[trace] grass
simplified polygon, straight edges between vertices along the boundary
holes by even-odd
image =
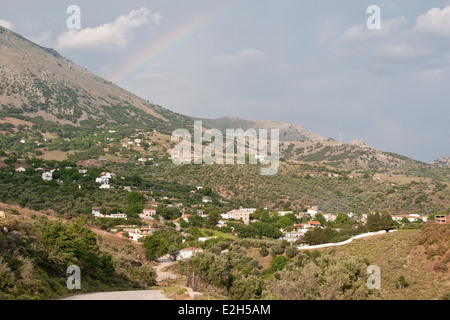
[[[433,270],[434,261],[427,260],[423,247],[418,245],[418,240],[421,230],[402,230],[394,233],[363,239],[359,239],[347,245],[325,250],[335,254],[342,253],[349,256],[360,255],[368,259],[371,265],[376,265],[380,267],[381,271],[381,292],[383,299],[396,300],[430,300],[441,299],[444,293],[450,290],[450,281],[449,272],[445,273],[438,273]],[[402,274],[410,285],[403,289],[396,289],[396,282]]]

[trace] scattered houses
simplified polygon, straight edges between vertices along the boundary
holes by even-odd
[[[420,219],[425,222],[428,221],[428,217],[426,216],[421,216],[418,214],[411,214],[407,215],[393,215],[392,218],[395,221],[400,222],[405,218],[411,222],[415,222],[419,220]]]
[[[110,189],[111,187],[109,181],[110,179],[114,179],[116,176],[116,174],[108,172],[102,172],[100,177],[98,178],[96,178],[96,183],[100,183],[100,189]]]

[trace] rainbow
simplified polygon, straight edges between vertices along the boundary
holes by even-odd
[[[175,47],[203,30],[209,25],[217,21],[231,12],[244,5],[247,1],[238,1],[236,5],[217,8],[209,14],[205,14],[194,18],[159,39],[152,41],[149,45],[133,56],[115,72],[107,77],[111,81],[118,84],[123,83],[155,60]]]

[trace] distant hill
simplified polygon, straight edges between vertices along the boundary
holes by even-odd
[[[211,128],[215,128],[225,133],[225,129],[242,129],[244,130],[253,129],[257,130],[262,129],[280,129],[280,141],[303,141],[308,140],[315,141],[326,140],[321,136],[311,132],[296,124],[291,124],[272,121],[253,121],[235,117],[223,117],[218,119],[208,119],[192,118],[195,120],[201,120],[204,126]]]
[[[93,74],[69,60],[63,57],[53,49],[44,48],[5,28],[0,26],[0,111],[4,114],[16,116],[40,117],[45,120],[61,124],[79,126],[84,124],[102,126],[106,124],[114,124],[137,127],[156,128],[161,130],[190,121],[190,119],[148,102],[104,79]]]
[[[445,156],[443,157],[438,159],[433,162],[433,165],[443,168],[450,168],[450,156]]]

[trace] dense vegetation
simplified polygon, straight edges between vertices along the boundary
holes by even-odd
[[[21,214],[15,210],[0,208],[8,215],[0,220],[0,299],[45,299],[54,298],[73,293],[66,285],[68,274],[66,274],[67,268],[72,265],[78,266],[81,271],[81,292],[144,288],[155,284],[155,274],[151,267],[134,265],[129,263],[130,259],[113,251],[105,252],[94,233],[84,226],[81,220],[66,224],[59,220],[55,221],[49,220],[45,217],[33,213]]]
[[[179,267],[180,271],[188,277],[187,283],[195,288],[210,291],[218,291],[229,298],[238,300],[245,299],[262,299],[305,300],[328,299],[366,299],[378,297],[378,293],[372,290],[367,289],[366,282],[367,278],[366,270],[369,263],[360,257],[331,256],[327,254],[321,254],[317,251],[296,254],[292,259],[283,255],[273,256],[269,269],[263,270],[257,261],[247,255],[245,249],[235,244],[230,252],[218,255],[208,251],[197,254],[189,260],[180,262]]]

